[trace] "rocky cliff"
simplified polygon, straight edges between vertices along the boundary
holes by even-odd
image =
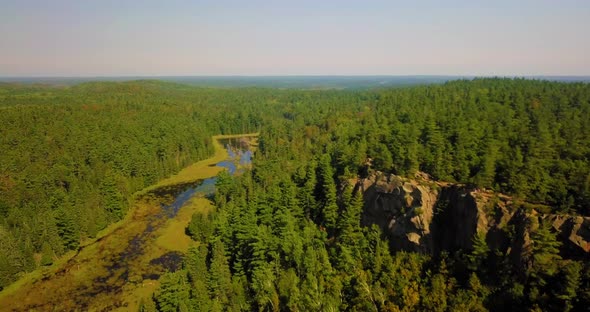
[[[376,171],[370,173],[368,177],[357,182],[357,186],[364,194],[365,204],[362,221],[364,225],[377,224],[389,235],[392,249],[415,251],[437,255],[442,251],[471,250],[474,236],[478,234],[485,235],[486,241],[491,250],[497,250],[509,256],[517,264],[526,265],[531,245],[530,233],[538,226],[540,219],[550,222],[562,243],[561,253],[564,258],[590,259],[590,217],[544,214],[539,213],[532,205],[515,201],[509,196],[475,188],[471,186],[433,181],[425,173],[418,173],[412,180]]]

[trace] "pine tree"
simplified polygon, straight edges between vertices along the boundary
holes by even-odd
[[[72,250],[78,248],[79,244],[79,235],[78,230],[72,218],[62,207],[58,212],[56,223],[58,229],[58,233],[62,240],[63,246],[67,249]]]
[[[436,118],[428,117],[425,122],[425,128],[423,129],[422,140],[424,148],[424,167],[425,171],[437,178],[441,178],[449,174],[444,170],[445,168],[443,162],[445,150],[444,138],[438,125],[435,119]]]
[[[216,240],[211,245],[209,271],[207,278],[207,283],[210,295],[213,301],[217,302],[223,306],[228,304],[231,293],[231,275],[227,259],[225,255],[224,246],[220,240]]]
[[[188,226],[186,229],[187,234],[194,240],[198,241],[202,243],[207,243],[209,239],[213,233],[213,223],[212,214],[209,213],[199,212],[194,213]]]
[[[188,280],[191,286],[190,292],[191,304],[193,310],[202,311],[207,311],[210,309],[211,303],[207,286],[207,268],[206,261],[208,253],[208,247],[204,244],[202,244],[197,247],[191,247],[189,250],[184,262],[187,272]]]
[[[561,258],[559,255],[559,248],[561,244],[557,239],[555,234],[551,232],[551,222],[543,221],[531,232],[533,260],[529,275],[530,281],[528,291],[528,298],[535,308],[535,306],[547,304],[548,296],[551,290],[546,287],[550,281],[557,272]]]
[[[577,297],[578,291],[580,287],[582,276],[582,263],[575,261],[566,261],[560,268],[557,278],[557,286],[551,289],[557,301],[554,305],[555,309],[561,308],[565,311],[569,311],[573,309],[573,304]]]
[[[272,263],[264,262],[266,263],[259,263],[253,272],[251,285],[254,295],[254,299],[258,306],[258,311],[279,311],[279,296],[275,286],[275,282],[276,278]]]
[[[159,280],[160,286],[154,295],[154,299],[157,305],[158,311],[167,312],[174,312],[182,310],[182,307],[186,308],[189,304],[189,295],[186,280],[185,272],[181,270],[176,272],[163,274]]]
[[[299,204],[303,209],[305,216],[309,218],[314,219],[317,215],[317,204],[316,199],[314,195],[317,182],[316,177],[316,166],[314,162],[312,162],[306,166],[306,172],[303,185],[301,186],[297,196]]]
[[[362,230],[360,226],[360,219],[364,203],[362,199],[362,194],[360,191],[352,195],[353,189],[349,186],[343,191],[346,195],[344,201],[345,201],[342,213],[340,216],[338,226],[338,244],[345,248],[349,252],[353,262],[355,262],[361,258],[361,254],[360,245],[364,237],[363,238]]]
[[[126,207],[125,200],[123,195],[120,191],[117,186],[117,181],[114,174],[110,171],[108,171],[103,180],[100,188],[104,207],[104,209],[112,215],[115,220],[120,220],[123,216],[124,211]]]
[[[322,157],[318,169],[320,178],[318,182],[321,204],[321,213],[319,223],[325,227],[329,235],[333,235],[336,229],[336,225],[338,216],[338,211],[336,191],[336,186],[333,177],[333,173],[330,161],[330,156],[326,154]]]
[[[480,232],[475,235],[472,239],[473,250],[471,252],[468,256],[468,265],[470,270],[475,271],[484,272],[485,268],[483,265],[488,257],[490,250],[487,244],[486,240],[486,236],[484,232]]]
[[[296,187],[291,179],[285,179],[279,183],[280,191],[281,191],[280,196],[278,209],[284,209],[291,215],[298,219],[303,218],[303,211],[297,199],[296,191]]]
[[[559,248],[562,244],[557,239],[556,234],[551,232],[551,223],[544,220],[531,234],[533,258],[533,275],[541,278],[541,284],[546,284],[542,276],[552,276],[557,272],[558,266],[558,260],[562,260],[559,254]]]
[[[44,266],[48,266],[52,264],[53,264],[53,259],[55,255],[51,247],[48,242],[44,242],[42,248],[42,255],[40,263],[40,265]]]

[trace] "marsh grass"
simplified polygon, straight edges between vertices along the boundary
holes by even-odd
[[[160,234],[156,240],[156,244],[160,247],[172,251],[177,251],[186,253],[191,246],[197,244],[186,234],[186,230],[192,218],[193,214],[197,212],[208,213],[214,209],[214,207],[210,201],[203,197],[197,197],[195,196],[185,205],[179,210],[179,212],[175,218],[168,220],[167,225],[160,230]]]

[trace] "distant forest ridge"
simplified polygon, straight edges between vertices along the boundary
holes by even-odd
[[[480,77],[490,77],[492,76],[430,75],[397,75],[393,76],[383,75],[351,76],[305,76],[300,76],[113,76],[91,77],[0,77],[0,83],[48,84],[53,85],[73,85],[85,82],[110,81],[125,81],[153,79],[205,87],[254,87],[308,89],[363,89],[445,83],[449,81],[465,79],[469,80]],[[590,82],[590,76],[502,76],[510,78],[521,78],[562,82]]]

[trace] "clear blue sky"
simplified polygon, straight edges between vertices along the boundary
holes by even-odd
[[[282,1],[244,0],[238,1],[210,0],[116,0],[77,1],[55,0],[0,0],[0,76],[102,76],[135,75],[421,75],[590,75],[590,0],[436,1],[380,1],[314,0]]]

